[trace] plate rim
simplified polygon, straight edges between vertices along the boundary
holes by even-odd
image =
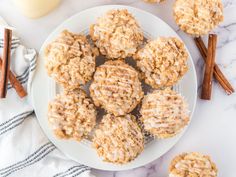
[[[116,169],[112,168],[110,169],[98,167],[92,166],[94,165],[89,165],[83,162],[78,159],[73,158],[73,157],[65,152],[62,151],[60,147],[58,147],[54,141],[48,136],[43,127],[43,125],[37,115],[35,104],[34,82],[35,80],[34,78],[37,73],[38,68],[37,65],[30,88],[31,90],[30,99],[32,103],[37,119],[42,130],[45,135],[49,140],[51,142],[66,156],[70,159],[82,164],[89,166],[93,168],[101,170],[114,171],[120,171],[132,169],[140,167],[153,161],[156,160],[164,155],[176,145],[180,140],[190,125],[196,109],[197,99],[197,85],[198,85],[197,81],[197,77],[195,65],[192,57],[187,46],[182,39],[178,33],[167,23],[163,20],[157,16],[151,13],[141,9],[127,5],[119,5],[113,4],[115,5],[102,5],[96,6],[82,10],[79,12],[69,17],[60,23],[57,27],[53,29],[44,41],[40,48],[38,58],[43,51],[46,44],[48,43],[49,39],[55,36],[55,32],[59,30],[61,28],[69,21],[83,13],[85,13],[94,9],[101,8],[105,8],[110,7],[110,9],[121,8],[128,9],[126,8],[132,9],[141,13],[147,14],[152,16],[158,20],[160,20],[164,23],[175,32],[178,37],[182,40],[189,55],[189,60],[192,66],[195,86],[194,88],[195,92],[193,106],[192,111],[190,117],[190,121],[188,125],[183,129],[174,145],[173,145],[168,149],[164,151],[162,155],[149,160],[149,161],[133,167],[126,167],[126,164],[122,165],[117,165]],[[39,59],[37,59],[37,64],[39,61]],[[110,164],[113,165],[115,164]]]

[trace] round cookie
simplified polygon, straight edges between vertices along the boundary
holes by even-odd
[[[154,88],[160,88],[165,87],[172,86],[177,83],[188,70],[188,63],[187,65],[188,54],[186,50],[183,42],[178,39],[174,37],[160,37],[155,40],[148,42],[145,47],[138,51],[135,57],[136,61],[137,61],[137,65],[142,72],[144,76],[145,82]]]
[[[63,86],[64,88],[71,89],[79,88],[79,87],[87,82],[92,79],[92,76],[95,70],[95,58],[98,53],[99,52],[91,47],[87,40],[85,36],[81,35],[74,34],[66,30],[61,32],[59,36],[45,48],[45,57],[46,61],[45,65],[48,73],[52,78],[56,80],[56,82]]]
[[[116,116],[110,114],[106,114],[103,118],[97,130],[95,131],[95,135],[93,141],[93,146],[96,150],[99,156],[101,156],[105,161],[118,164],[123,164],[135,159],[144,149],[144,138],[140,128],[137,123],[134,116],[129,114],[128,115],[116,117]]]
[[[97,112],[93,104],[91,99],[87,97],[85,92],[81,90],[77,90],[69,91],[65,90],[63,94],[58,94],[54,100],[49,103],[48,108],[48,119],[49,123],[53,130],[56,136],[60,138],[70,139],[71,138],[80,141],[89,134],[96,124],[96,118]]]
[[[96,71],[94,75],[94,79],[90,87],[90,94],[96,106],[100,106],[109,112],[115,115],[123,115],[132,111],[137,105],[141,100],[143,96],[143,92],[142,90],[141,83],[139,80],[138,73],[135,69],[124,62],[120,60],[111,61],[111,60],[106,62],[102,66],[97,67]]]
[[[180,29],[189,34],[198,36],[200,35],[204,35],[208,33],[213,29],[221,22],[223,21],[223,6],[221,0],[196,0],[192,1],[188,0],[176,0],[174,6],[174,17],[177,24],[179,25]]]
[[[188,124],[189,120],[189,112],[187,104],[182,96],[170,89],[167,89],[163,90],[156,90],[153,92],[146,95],[143,100],[140,112],[141,116],[141,121],[143,122],[144,128],[145,130],[153,135],[158,138],[169,138],[174,136],[178,133]]]
[[[209,156],[201,154],[196,152],[191,152],[193,153],[184,153],[177,156],[172,160],[170,165],[169,168],[169,177],[217,177],[217,168],[215,164],[212,161]]]
[[[132,56],[137,50],[138,46],[142,43],[143,39],[143,34],[135,18],[125,9],[115,10],[111,10],[97,20],[96,24],[93,24],[90,28],[90,33],[91,37],[95,44],[99,49],[102,55],[104,55],[111,59],[116,58],[123,58]]]

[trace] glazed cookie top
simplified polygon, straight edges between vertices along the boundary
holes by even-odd
[[[99,49],[102,55],[106,55],[109,58],[123,58],[131,56],[137,51],[138,46],[142,43],[143,39],[143,34],[135,18],[125,9],[120,10],[111,10],[97,20],[96,24],[92,25],[90,28],[90,33],[91,37],[95,44]]]
[[[169,169],[169,177],[191,177],[189,176],[198,177],[217,177],[217,170],[216,166],[211,160],[209,156],[200,154],[201,153],[193,152],[191,153],[184,153],[175,157],[171,162]]]
[[[163,87],[172,86],[177,83],[177,81],[181,79],[183,75],[187,72],[188,68],[187,62],[188,56],[184,43],[178,39],[174,37],[160,37],[155,40],[148,42],[145,47],[138,51],[135,57],[137,61],[137,65],[144,74],[145,82],[151,86],[155,88],[159,88]]]
[[[144,98],[142,102],[142,106],[140,111],[142,118],[141,116],[141,121],[142,121],[144,125],[144,129],[158,138],[167,138],[175,136],[178,133],[188,124],[189,120],[189,112],[187,104],[181,95],[178,94],[174,91],[170,89],[167,89],[163,90],[155,90],[154,92],[147,94]]]
[[[117,60],[113,61],[111,60],[106,62],[102,65],[98,67],[94,75],[94,79],[90,87],[90,94],[96,106],[100,106],[105,109],[109,112],[115,115],[123,115],[132,111],[137,105],[141,100],[143,96],[143,90],[142,92],[141,82],[139,81],[138,72],[132,67],[127,64],[121,60]]]
[[[192,1],[188,0],[176,0],[174,6],[174,17],[176,22],[182,30],[189,34],[198,36],[200,35],[204,35],[208,33],[214,28],[222,21],[223,21],[223,6],[221,0],[196,0]]]
[[[93,74],[95,70],[95,56],[99,53],[91,47],[87,40],[85,36],[81,35],[74,34],[66,30],[61,32],[57,39],[56,39],[47,46],[45,50],[46,68],[49,75],[50,76],[55,79],[57,83],[68,89],[73,89],[77,88],[82,85],[91,80]]]
[[[64,91],[64,93],[58,94],[54,100],[49,103],[48,108],[48,120],[54,132],[57,137],[67,139],[71,138],[79,141],[88,135],[94,127],[96,123],[96,116],[97,112],[93,104],[91,99],[87,97],[85,92],[81,90],[74,90],[72,91]]]
[[[103,117],[98,129],[95,131],[95,135],[93,141],[93,147],[97,150],[98,155],[103,157],[104,161],[115,163],[122,164],[126,163],[134,159],[143,151],[144,147],[144,138],[140,128],[137,123],[134,116],[129,114],[124,116],[118,116],[118,117],[108,114]]]

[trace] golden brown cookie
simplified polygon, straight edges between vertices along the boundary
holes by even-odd
[[[174,37],[160,37],[155,40],[148,42],[145,47],[138,51],[135,57],[137,61],[137,65],[144,75],[145,81],[146,83],[155,88],[160,88],[165,87],[172,86],[178,82],[187,71],[188,67],[187,63],[188,55],[187,51],[186,51],[184,43],[178,39]]]
[[[97,22],[90,27],[90,33],[91,37],[95,44],[99,49],[102,55],[104,55],[111,59],[116,58],[122,58],[129,57],[135,54],[139,45],[143,42],[143,34],[135,18],[125,8],[120,10],[111,10],[97,20]]]
[[[140,111],[141,117],[141,121],[143,122],[144,128],[145,130],[153,135],[158,138],[167,138],[175,136],[178,133],[188,124],[189,120],[189,112],[187,104],[183,97],[174,91],[170,89],[166,89],[164,90],[156,90],[152,93],[148,93],[144,98],[142,102],[142,106]]]
[[[217,177],[217,168],[214,162],[213,163],[209,156],[201,154],[196,152],[191,152],[193,153],[184,153],[177,156],[172,160],[169,169],[169,177]]]
[[[54,100],[49,103],[48,108],[48,120],[56,136],[60,138],[70,139],[71,138],[79,141],[88,135],[94,127],[96,123],[96,118],[97,112],[93,104],[91,99],[87,97],[85,92],[81,90],[74,90],[72,91],[64,91],[64,93],[58,94]]]
[[[124,116],[118,116],[118,117],[108,114],[103,117],[98,129],[95,131],[95,135],[93,141],[93,146],[96,150],[99,156],[101,156],[105,161],[119,164],[123,164],[135,159],[144,149],[144,138],[140,128],[137,123],[134,116],[129,114]]]
[[[91,47],[87,40],[85,36],[83,35],[74,34],[66,30],[61,32],[59,36],[45,48],[45,65],[48,73],[52,78],[56,80],[56,82],[63,86],[64,88],[71,89],[79,88],[81,84],[82,85],[91,80],[93,74],[95,70],[95,58],[98,53],[96,50]]]
[[[174,17],[177,24],[179,25],[180,29],[189,34],[198,36],[200,35],[204,35],[208,33],[213,29],[221,22],[223,21],[223,5],[221,1],[222,0],[176,0],[174,6]]]
[[[124,62],[120,60],[115,60],[113,61],[111,60],[106,62],[102,65],[98,67],[94,75],[94,79],[90,87],[90,94],[96,106],[100,106],[109,112],[115,115],[123,115],[132,111],[137,105],[141,100],[143,96],[143,92],[142,90],[141,83],[139,80],[138,73],[135,69]]]

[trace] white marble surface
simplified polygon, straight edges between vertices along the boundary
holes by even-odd
[[[152,163],[140,168],[132,170],[120,172],[110,172],[93,170],[93,173],[100,177],[166,177],[168,172],[168,165],[170,161],[176,154],[187,151],[198,151],[210,155],[217,165],[219,170],[219,177],[236,177],[236,95],[227,96],[220,86],[214,82],[213,88],[212,101],[203,101],[198,99],[196,110],[193,119],[189,128],[177,145],[161,158]],[[179,30],[173,19],[172,10],[173,0],[168,0],[164,3],[159,5],[155,4],[147,4],[139,0],[63,0],[60,6],[54,11],[48,15],[39,19],[35,20],[28,19],[21,15],[14,7],[9,0],[0,0],[0,16],[4,17],[8,23],[17,28],[19,35],[27,46],[36,48],[38,51],[43,42],[54,28],[70,16],[80,11],[90,7],[106,4],[124,4],[140,8],[150,12],[160,17],[175,29],[179,33],[189,49],[194,60],[197,71],[199,85],[199,89],[201,84],[203,63],[199,53],[194,44],[192,38]],[[224,7],[225,21],[215,30],[219,36],[219,40],[216,60],[222,70],[236,89],[236,0],[224,0]]]

